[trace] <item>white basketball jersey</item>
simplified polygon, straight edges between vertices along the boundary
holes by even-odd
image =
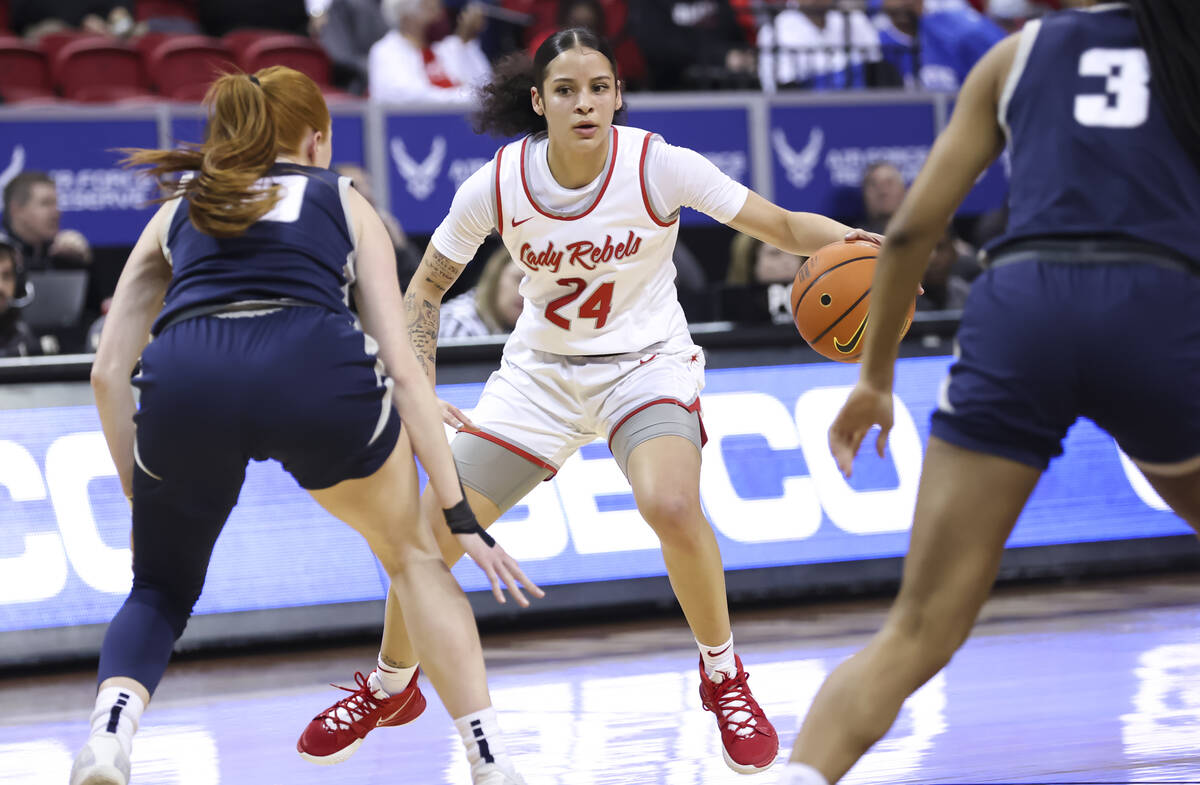
[[[513,333],[513,340],[537,350],[560,355],[596,355],[634,352],[677,337],[688,338],[687,325],[674,284],[676,273],[672,258],[678,232],[678,215],[657,216],[649,199],[644,178],[646,152],[653,134],[639,129],[613,126],[609,156],[596,197],[572,214],[555,213],[540,203],[528,184],[530,137],[500,148],[496,157],[494,190],[498,230],[513,259],[526,275],[519,289],[526,301]]]

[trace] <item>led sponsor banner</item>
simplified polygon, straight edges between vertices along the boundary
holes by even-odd
[[[702,403],[709,442],[704,452],[701,494],[729,570],[898,556],[905,552],[929,417],[948,358],[901,359],[897,380],[896,424],[883,461],[865,449],[849,483],[840,476],[826,447],[826,429],[856,378],[857,368],[829,363],[711,370]],[[0,631],[104,622],[115,612],[130,586],[129,510],[118,486],[93,406],[0,410]],[[198,614],[380,599],[387,582],[361,537],[322,511],[276,463],[251,463],[241,498],[217,544]],[[628,485],[602,441],[588,445],[497,523],[494,533],[534,579],[545,586],[666,574],[655,536],[638,515]],[[1088,421],[1080,421],[1067,439],[1066,456],[1053,464],[1036,491],[1009,544],[1014,547],[1184,534],[1190,531],[1164,505],[1109,438]],[[441,397],[467,410],[476,403],[482,384],[440,386]],[[454,571],[467,590],[486,588],[485,576],[467,560]]]
[[[362,166],[365,160],[364,153],[364,123],[361,114],[345,114],[331,113],[333,139],[333,164],[345,162]],[[174,114],[171,119],[171,135],[173,143],[188,142],[197,143],[203,141],[205,130],[205,117],[197,115],[182,116]]]
[[[784,207],[841,216],[857,216],[863,213],[861,186],[865,169],[873,162],[886,161],[895,165],[902,173],[906,182],[911,183],[925,160],[935,135],[933,105],[923,103],[804,106],[771,106],[768,138],[774,176],[775,201]]]
[[[92,245],[132,245],[153,213],[154,206],[146,207],[148,201],[157,196],[157,188],[152,180],[120,166],[118,162],[122,156],[116,149],[128,147],[156,148],[158,144],[157,122],[152,118],[111,120],[98,119],[26,120],[7,113],[0,125],[0,190],[22,171],[43,171],[55,181],[61,213],[61,228],[81,231]]]
[[[748,111],[744,108],[693,109],[643,109],[633,108],[629,110],[628,124],[658,133],[670,144],[691,149],[702,154],[732,179],[752,187],[750,164],[750,141],[748,129]],[[680,221],[684,224],[713,224],[712,219],[693,210],[683,210]]]

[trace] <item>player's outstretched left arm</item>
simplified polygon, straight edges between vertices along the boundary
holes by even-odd
[[[892,422],[892,392],[898,344],[891,336],[898,335],[911,303],[911,297],[925,271],[932,250],[956,210],[979,177],[1003,150],[1004,138],[997,119],[997,107],[1002,86],[1010,70],[1018,42],[1016,35],[996,45],[972,70],[961,91],[949,125],[937,139],[926,162],[891,222],[876,264],[869,315],[872,327],[866,334],[859,381],[829,429],[829,445],[842,473],[849,477],[854,456],[873,425],[881,426],[876,448],[881,457]]]
[[[811,255],[823,246],[842,240],[865,240],[878,243],[882,241],[881,235],[853,228],[825,216],[813,213],[788,211],[774,204],[751,190],[739,213],[727,224],[731,227],[784,251],[803,256]]]
[[[103,329],[91,372],[91,380],[103,431],[125,495],[131,498],[134,463],[134,416],[136,409],[130,377],[139,357],[149,340],[150,329],[161,308],[173,272],[162,251],[161,240],[174,202],[161,207],[142,232],[121,273]]]

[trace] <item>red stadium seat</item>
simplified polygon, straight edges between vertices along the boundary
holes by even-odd
[[[103,102],[150,96],[149,83],[139,54],[132,48],[105,38],[86,38],[65,44],[52,62],[52,73],[65,99],[88,102]]]
[[[161,96],[172,100],[193,101],[201,100],[215,77],[222,73],[235,70],[233,57],[218,39],[201,36],[174,36],[161,41],[146,57],[146,66]]]
[[[0,0],[0,31],[8,32],[10,28],[10,23],[9,4],[8,0]]]
[[[275,65],[287,66],[307,75],[323,88],[331,85],[331,66],[329,58],[324,49],[310,39],[300,36],[285,34],[278,34],[262,38],[246,47],[240,59],[240,64],[246,72],[252,73],[262,68]]]
[[[38,39],[37,46],[46,56],[48,61],[52,66],[59,51],[68,44],[78,40],[93,39],[109,41],[109,39],[96,33],[77,30],[68,30],[46,34]]]
[[[37,99],[54,97],[53,85],[45,55],[39,50],[16,37],[0,36],[0,92],[5,102],[13,103]]]
[[[157,18],[175,18],[188,19],[193,21],[197,20],[195,0],[136,0],[135,7],[135,18],[139,21]]]
[[[150,54],[156,48],[164,41],[173,36],[171,33],[159,32],[147,32],[133,39],[130,42],[138,52],[142,55],[143,59],[147,61]]]
[[[233,55],[236,61],[240,63],[247,48],[251,45],[264,38],[275,37],[279,35],[279,31],[262,29],[251,29],[247,28],[232,31],[223,36],[221,40],[224,45]]]

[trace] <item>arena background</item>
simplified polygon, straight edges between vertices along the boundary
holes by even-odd
[[[741,605],[892,590],[898,581],[929,419],[947,364],[956,313],[920,313],[897,373],[897,422],[885,460],[866,458],[849,484],[836,472],[826,446],[826,428],[854,381],[857,368],[821,361],[789,327],[693,323],[695,338],[708,349],[702,500],[719,538],[732,602]],[[0,667],[95,657],[105,624],[129,590],[128,511],[103,440],[87,381],[89,356],[61,355],[0,361]],[[953,105],[951,95],[875,91],[768,98],[755,92],[630,97],[629,123],[660,131],[668,141],[697,149],[733,177],[789,208],[841,215],[855,213],[864,166],[875,160],[891,160],[911,181]],[[386,580],[360,537],[328,517],[276,464],[253,464],[239,504],[216,548],[206,587],[180,649],[327,638],[374,631],[380,623]],[[674,603],[654,536],[639,518],[624,480],[601,441],[587,447],[497,525],[497,536],[550,595],[526,612],[495,604],[477,567],[466,561],[455,569],[483,624],[604,616],[616,608],[664,608]],[[1036,492],[1010,542],[1001,580],[1142,572],[1200,565],[1200,548],[1106,435],[1082,420]],[[111,287],[128,248],[149,216],[153,185],[118,166],[117,147],[167,145],[201,138],[203,115],[198,107],[165,103],[142,107],[0,109],[0,171],[47,170],[57,183],[63,227],[80,229],[98,249],[95,277]],[[465,113],[442,106],[393,108],[355,102],[334,104],[335,161],[362,162],[374,176],[378,201],[423,240],[441,219],[458,184],[493,154],[498,141],[474,134]],[[448,343],[439,352],[439,395],[469,411],[498,358],[502,339]],[[983,177],[962,208],[965,216],[1002,205],[1007,191],[1003,160]],[[729,231],[696,213],[684,212],[682,236],[693,246],[728,248]]]

